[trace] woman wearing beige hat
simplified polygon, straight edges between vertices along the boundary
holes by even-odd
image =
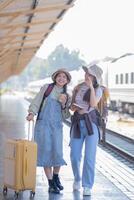
[[[67,113],[69,104],[69,100],[67,92],[67,84],[71,81],[71,76],[69,72],[64,69],[60,69],[52,74],[52,78],[53,82],[52,84],[46,84],[42,87],[40,91],[33,100],[29,107],[27,119],[29,121],[34,119],[34,115],[38,114],[36,122],[34,134],[35,140],[38,145],[38,153],[37,166],[43,167],[48,180],[49,187],[48,191],[54,193],[60,193],[60,190],[63,190],[63,186],[61,184],[59,177],[59,173],[61,165],[67,165],[63,158],[63,149],[62,145],[63,135],[63,127],[62,123],[63,115],[65,116]]]
[[[70,155],[72,167],[73,172],[74,176],[73,190],[79,190],[80,188],[81,175],[80,174],[80,166],[82,154],[82,149],[84,142],[85,144],[84,156],[84,160],[82,172],[82,178],[83,196],[87,196],[91,195],[91,190],[93,186],[94,181],[95,169],[95,163],[96,151],[99,138],[99,134],[98,121],[96,112],[96,108],[99,101],[102,96],[102,90],[100,86],[102,71],[100,67],[96,65],[93,65],[89,67],[82,67],[85,72],[85,81],[74,88],[71,106],[71,108],[74,112],[72,119],[71,129],[70,133],[71,135],[70,144],[71,150]]]

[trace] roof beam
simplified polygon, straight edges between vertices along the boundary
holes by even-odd
[[[26,22],[15,24],[0,24],[0,28],[3,29],[9,29],[13,27],[18,28],[22,27],[26,27],[35,26],[33,25],[37,26],[35,25],[45,24],[53,22],[54,23],[58,23],[61,19],[52,18],[52,19],[43,20],[30,22],[31,23],[24,23]]]
[[[0,65],[1,65],[8,61],[9,60],[11,62],[8,58],[9,58],[9,55],[13,54],[14,56],[13,52],[14,54],[14,50],[10,49],[7,53],[2,56],[1,55],[0,61]],[[16,53],[16,55],[17,55],[17,54]]]
[[[19,34],[9,35],[4,37],[0,37],[0,41],[6,40],[5,39],[7,39],[7,38],[16,38],[16,37],[31,36],[31,35],[43,35],[43,34],[46,34],[46,32],[51,32],[52,31],[52,29],[51,30],[43,30],[42,32],[33,32],[33,33],[30,33],[28,32],[28,33],[19,33]],[[3,44],[0,42],[0,44]],[[47,31],[45,32],[45,31]]]
[[[13,33],[16,29],[16,27],[12,27],[6,34],[4,37],[8,36],[8,35],[12,34],[12,31]]]
[[[33,14],[39,12],[37,13],[42,12],[43,12],[47,11],[45,12],[56,10],[60,10],[64,9],[64,10],[68,9],[74,5],[57,4],[55,5],[48,5],[44,7],[39,8],[35,8],[34,10],[29,9],[18,11],[0,13],[0,17],[6,17],[15,16],[26,15]]]
[[[39,46],[37,45],[32,45],[28,46],[24,46],[20,47],[22,46],[16,47],[12,47],[13,52],[15,50],[22,50],[35,48],[39,48]],[[10,50],[8,47],[7,49],[3,49],[5,50],[1,52],[0,55],[2,58],[2,54],[3,55]]]
[[[9,45],[18,44],[16,43],[21,44],[22,43],[22,39],[18,40],[10,40],[12,41],[8,40],[10,41],[3,43],[4,44],[0,45],[0,49],[1,48],[5,49],[3,48]],[[38,38],[27,39],[26,38],[25,43],[35,42],[33,41],[37,42],[40,42],[42,39],[42,37],[39,38],[38,36]]]
[[[17,41],[13,41],[6,43],[8,42],[4,43],[3,43],[2,47],[4,48],[5,46],[19,43],[22,43],[22,40],[15,40]],[[42,36],[41,38],[36,38],[25,40],[25,43],[35,42],[33,41],[37,42],[35,41],[41,41],[42,40]],[[1,48],[1,44],[0,46]]]
[[[16,39],[17,38],[11,38],[9,39],[5,39],[5,42],[0,42],[0,48],[3,48],[4,45],[5,47],[5,45],[10,43]]]
[[[0,11],[4,9],[15,0],[4,0],[0,5]]]
[[[14,56],[16,52],[16,55],[17,57],[18,51],[19,50],[15,51],[14,49],[10,49],[12,50],[7,51],[7,53],[2,56],[4,57],[1,57],[0,61],[0,65],[2,65],[8,61],[12,62],[8,59],[9,58],[9,54],[10,56],[13,55]],[[24,52],[27,54],[24,56],[28,56],[29,54],[32,55],[35,53],[35,49],[37,48],[34,48],[30,49],[26,49],[27,52]],[[30,52],[31,52],[31,53],[30,54]]]

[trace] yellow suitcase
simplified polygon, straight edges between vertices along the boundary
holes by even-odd
[[[31,190],[31,196],[34,196],[35,194],[36,178],[36,172],[37,152],[37,145],[35,142],[27,140],[10,140],[10,139],[6,141],[5,151],[4,166],[4,183],[3,192],[6,196],[7,192],[7,188],[11,188],[11,189],[15,190],[15,195],[17,195],[18,196],[20,191],[27,190]]]

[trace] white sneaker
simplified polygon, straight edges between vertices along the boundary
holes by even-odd
[[[73,186],[73,190],[75,191],[79,191],[80,189],[80,181],[76,182],[77,181],[74,181]]]
[[[83,192],[83,196],[91,196],[91,189],[87,187],[84,187]]]

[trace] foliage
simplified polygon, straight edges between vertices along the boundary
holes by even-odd
[[[62,45],[57,46],[56,48],[51,54],[48,58],[48,62],[49,74],[53,72],[59,68],[65,68],[69,70],[69,71],[72,70],[77,69],[83,64],[85,64],[84,60],[80,59],[79,55],[79,51],[75,51],[75,50],[71,52],[66,48]]]

